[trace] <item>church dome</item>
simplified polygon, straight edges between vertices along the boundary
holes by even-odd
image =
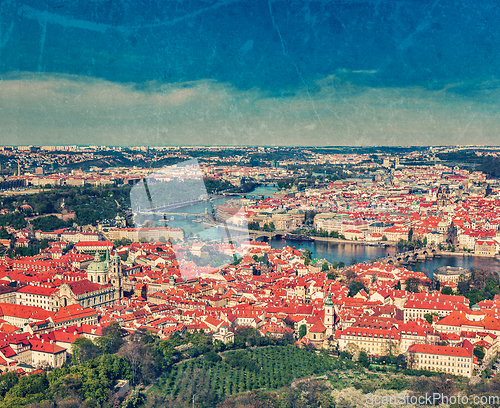
[[[105,262],[101,261],[101,259],[98,252],[97,251],[93,262],[89,265],[87,269],[87,273],[95,272],[100,273],[104,273],[108,272],[108,264]]]

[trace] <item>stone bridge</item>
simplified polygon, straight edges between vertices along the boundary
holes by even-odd
[[[269,231],[270,232],[265,231],[253,230],[248,230],[249,234],[249,236],[252,240],[256,240],[257,238],[261,238],[263,237],[269,240],[275,237],[280,238],[284,237],[287,234],[283,232]]]
[[[430,259],[441,256],[441,252],[438,246],[431,246],[395,254],[394,256],[390,256],[383,258],[378,259],[379,262],[384,263],[395,265],[408,264],[416,263],[425,261],[426,259]]]

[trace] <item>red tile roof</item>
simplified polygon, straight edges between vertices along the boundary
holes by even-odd
[[[62,347],[57,345],[53,342],[51,341],[47,341],[43,339],[36,339],[32,338],[34,339],[30,339],[31,349],[32,351],[36,351],[51,354],[56,354],[67,351],[66,350],[66,349]]]
[[[468,357],[472,357],[470,353],[464,348],[456,347],[443,346],[422,344],[414,344],[409,347],[408,352],[412,352],[428,354],[442,355],[451,356]]]

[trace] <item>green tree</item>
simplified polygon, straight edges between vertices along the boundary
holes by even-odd
[[[368,367],[370,363],[369,357],[367,353],[363,350],[359,352],[358,363],[359,363],[364,367]]]
[[[397,368],[403,370],[407,368],[407,360],[405,355],[403,354],[399,354],[396,359],[396,360],[395,364]],[[399,389],[397,388],[392,388],[395,389]],[[401,389],[403,389],[402,387]]]
[[[306,335],[307,333],[307,326],[304,324],[299,327],[299,339],[300,339]]]
[[[322,265],[321,273],[322,272],[324,272],[329,270],[329,266],[328,262],[324,262]]]
[[[116,353],[123,344],[122,331],[118,323],[116,322],[112,322],[107,326],[103,329],[104,335],[99,338],[97,338],[95,342],[102,352],[111,354]]]
[[[465,279],[464,275],[461,275],[461,276],[457,285],[458,292],[463,296],[465,296],[465,294],[469,292],[470,288],[470,284],[468,280]]]
[[[72,344],[72,358],[74,363],[83,363],[87,361],[91,360],[97,357],[101,352],[98,346],[93,343],[90,339],[83,337],[78,337]]]
[[[441,288],[441,293],[444,295],[453,295],[454,293],[452,288],[448,286],[445,286]]]
[[[10,389],[6,395],[6,399],[9,395],[10,396],[18,398],[23,398],[30,395],[36,394],[43,395],[48,388],[49,384],[46,373],[40,374],[32,374],[28,376],[21,377],[17,383],[12,389]]]
[[[411,277],[407,279],[405,283],[406,285],[406,290],[413,293],[419,293],[420,289],[421,281],[419,278],[413,277]]]
[[[484,346],[480,345],[475,345],[477,346],[474,346],[473,354],[478,358],[478,360],[482,361],[485,355],[485,353]]]
[[[366,289],[366,288],[362,282],[358,281],[352,281],[349,285],[349,292],[348,296],[350,297],[354,297],[356,294],[362,290],[368,291]]]
[[[7,392],[17,384],[19,380],[19,375],[17,372],[13,371],[12,372],[8,372],[1,375],[0,378],[0,396],[3,398]]]
[[[428,313],[424,315],[424,317],[429,324],[432,324],[433,320],[434,315],[435,316],[439,316],[438,313],[434,312],[432,313]]]
[[[412,241],[413,235],[413,229],[411,226],[408,233],[408,241]]]

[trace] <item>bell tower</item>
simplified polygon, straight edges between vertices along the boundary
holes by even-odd
[[[110,272],[109,276],[111,284],[115,288],[115,293],[114,300],[119,301],[123,296],[122,279],[123,277],[121,260],[116,251],[111,261],[110,268]]]
[[[332,302],[330,293],[328,291],[327,297],[324,303],[324,325],[326,328],[326,337],[332,336],[334,332],[335,318],[335,314],[333,302]]]

